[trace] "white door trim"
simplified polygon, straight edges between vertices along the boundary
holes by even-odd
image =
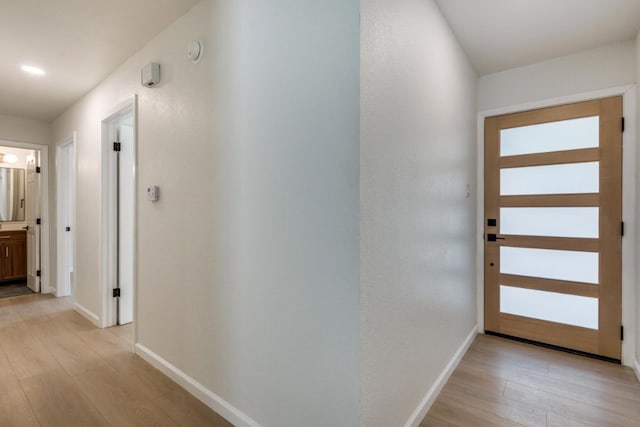
[[[101,247],[101,306],[100,323],[101,327],[107,327],[114,326],[116,322],[116,305],[111,294],[114,281],[115,269],[116,240],[114,234],[115,220],[116,216],[115,207],[116,188],[113,184],[115,177],[115,164],[111,155],[113,141],[110,137],[110,125],[117,118],[125,114],[133,113],[134,126],[133,151],[133,216],[134,220],[133,227],[133,306],[134,340],[132,344],[132,351],[137,338],[136,320],[137,316],[137,185],[137,125],[138,121],[137,100],[137,94],[120,103],[112,109],[110,114],[102,120],[102,175]]]
[[[63,147],[72,144],[73,148],[72,159],[72,169],[74,182],[76,182],[77,150],[76,149],[76,131],[69,136],[61,140],[56,146],[56,161],[55,159],[56,175],[56,230],[59,231],[64,225],[61,221],[63,206],[60,196],[61,192],[62,178],[62,169],[59,161]],[[60,235],[56,233],[57,241],[57,257],[56,264],[57,268],[56,293],[56,297],[65,296],[70,294],[74,305],[76,298],[72,288],[74,283],[70,283],[70,288],[67,294],[67,290],[62,288],[61,284],[64,280],[62,275],[65,270],[63,264],[66,260],[60,254],[64,253],[65,249]],[[73,203],[71,207],[71,225],[73,233],[73,272],[76,273],[76,249],[77,245],[75,228],[76,222],[76,198],[74,194]]]
[[[477,124],[478,145],[477,170],[477,223],[478,237],[476,243],[476,254],[477,306],[479,331],[484,334],[484,241],[482,231],[484,227],[484,121],[486,117],[511,113],[619,95],[623,95],[623,115],[627,118],[623,135],[623,220],[625,224],[625,235],[622,240],[622,320],[625,331],[622,347],[622,364],[632,367],[635,361],[636,321],[636,240],[636,132],[636,85],[611,88],[567,96],[543,100],[507,107],[479,112]]]
[[[0,140],[0,145],[5,146],[33,150],[39,150],[41,155],[41,205],[41,241],[40,245],[41,249],[41,276],[40,280],[41,286],[41,293],[45,294],[53,292],[50,280],[50,231],[49,200],[49,157],[48,152],[49,146],[45,145],[6,140]]]

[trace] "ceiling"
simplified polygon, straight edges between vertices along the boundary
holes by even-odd
[[[167,26],[188,11],[199,0],[0,0],[0,100],[0,113],[49,121],[55,118],[73,103],[95,86]],[[46,69],[46,76],[35,76],[24,73],[20,68],[24,63]]]
[[[163,29],[190,9],[199,0],[0,0],[0,113],[49,121],[55,118],[73,103],[95,86]],[[640,0],[436,0],[478,73],[482,75],[549,59],[635,37],[640,27]],[[26,64],[42,67],[48,72],[45,76],[33,76],[24,73],[19,67]]]
[[[442,12],[479,75],[483,75],[546,60],[624,40],[635,38],[640,28],[640,0],[436,0]]]

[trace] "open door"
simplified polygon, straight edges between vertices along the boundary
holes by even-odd
[[[40,171],[40,151],[34,151],[27,161],[27,178],[26,195],[28,208],[26,213],[27,219],[27,286],[34,292],[41,292],[40,273],[40,204],[41,196]]]
[[[104,148],[105,152],[105,177],[103,190],[105,197],[105,226],[103,230],[105,243],[105,265],[108,296],[111,300],[108,321],[109,326],[126,324],[133,322],[134,258],[134,218],[135,199],[134,195],[135,123],[133,106],[129,106],[105,120]]]
[[[114,154],[118,156],[118,215],[118,281],[121,291],[118,308],[118,324],[122,325],[133,322],[133,237],[134,229],[133,206],[134,202],[133,191],[134,174],[133,167],[134,138],[133,111],[123,116],[117,127],[118,140],[120,144],[120,150]]]
[[[74,141],[72,140],[63,145],[57,147],[57,192],[58,214],[57,218],[58,242],[57,252],[58,261],[57,266],[58,270],[57,293],[58,297],[71,295],[73,287],[74,255],[74,239],[73,235],[74,231],[75,207],[75,166]]]

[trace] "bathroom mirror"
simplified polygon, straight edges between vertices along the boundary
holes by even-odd
[[[21,169],[0,167],[0,222],[25,221],[25,170]]]

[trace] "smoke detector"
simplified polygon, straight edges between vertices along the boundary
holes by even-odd
[[[203,43],[199,40],[193,40],[188,44],[187,49],[187,56],[192,62],[197,64],[201,61],[203,52]]]

